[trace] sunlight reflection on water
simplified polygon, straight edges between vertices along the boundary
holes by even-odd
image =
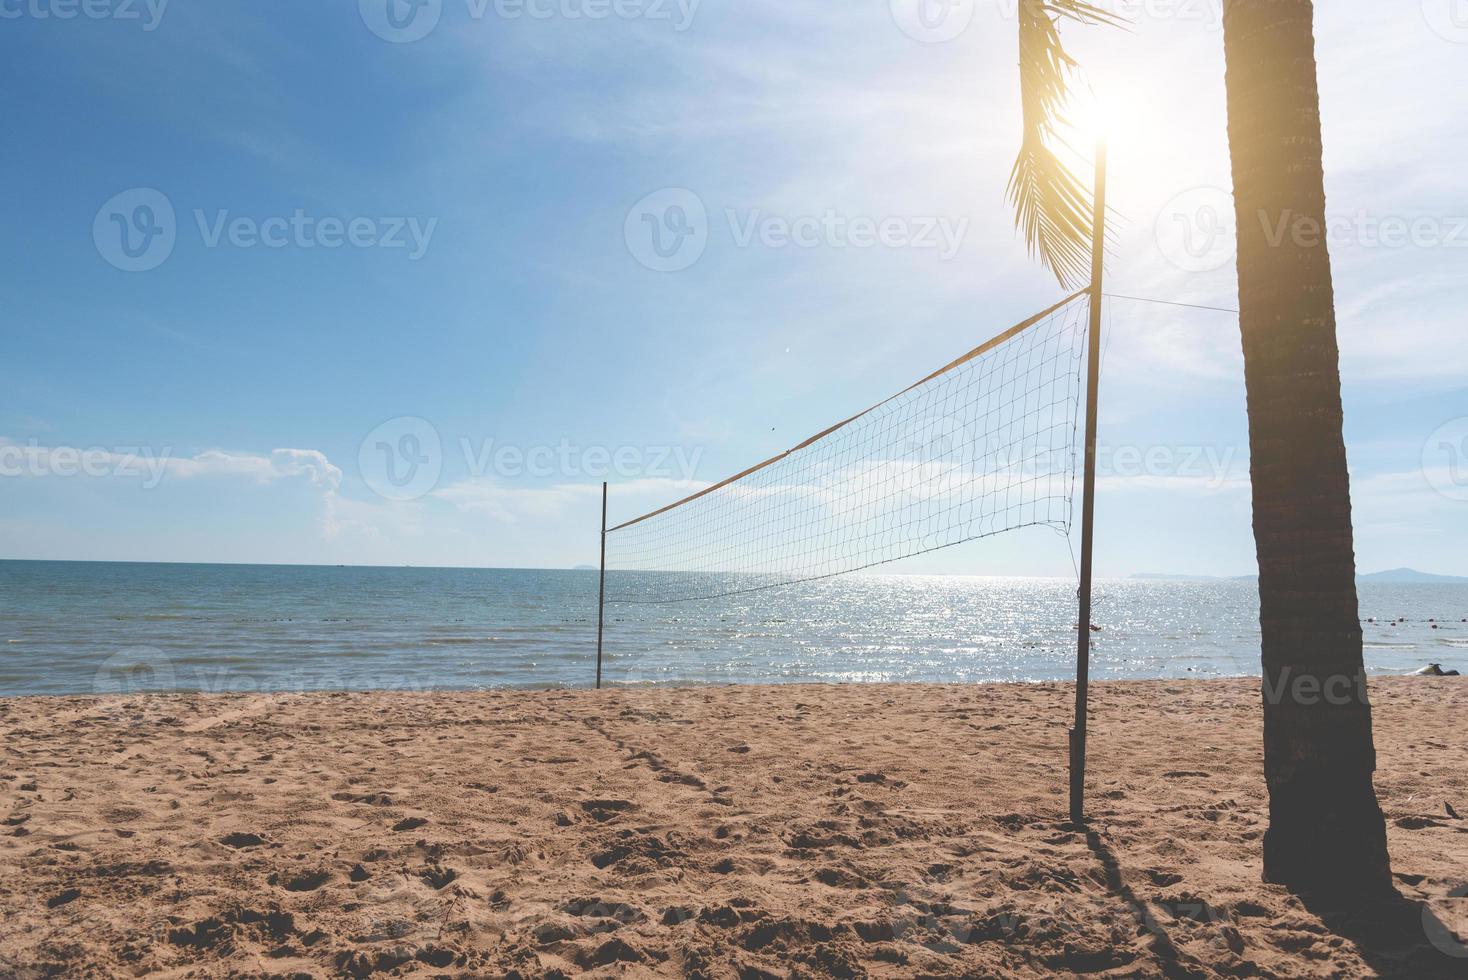
[[[0,562],[0,639],[0,694],[86,693],[155,688],[240,692],[309,689],[407,689],[587,685],[595,674],[596,572]],[[1075,582],[1067,580],[860,575],[734,597],[673,605],[608,605],[605,678],[611,684],[724,683],[978,682],[1064,680],[1074,674]],[[1216,677],[1258,673],[1257,595],[1250,581],[1192,582],[1117,580],[1097,583],[1092,676],[1098,679]],[[1388,586],[1367,583],[1361,589],[1365,633],[1367,666],[1378,672],[1409,673],[1433,661],[1468,672],[1468,587],[1451,585]]]

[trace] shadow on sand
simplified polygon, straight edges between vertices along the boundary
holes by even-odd
[[[1205,973],[1192,964],[1177,948],[1166,931],[1153,915],[1146,914],[1141,923],[1153,936],[1152,951],[1157,958],[1159,970],[1169,978],[1189,978]],[[1088,846],[1102,866],[1109,891],[1131,910],[1145,910],[1148,906],[1126,883],[1115,855],[1098,832],[1087,828],[1086,835]]]
[[[1389,899],[1372,908],[1344,911],[1328,902],[1301,897],[1307,909],[1318,916],[1326,927],[1355,946],[1362,957],[1376,972],[1385,977],[1468,977],[1468,949],[1425,903],[1407,899],[1394,891]]]
[[[1394,891],[1388,900],[1366,909],[1342,910],[1336,905],[1299,896],[1307,909],[1331,931],[1354,945],[1363,959],[1382,977],[1440,978],[1468,978],[1468,948],[1424,903],[1407,899]],[[1177,947],[1164,927],[1154,916],[1145,915],[1141,924],[1155,937],[1151,946],[1161,973],[1170,978],[1190,978],[1210,972]],[[1127,885],[1115,854],[1096,830],[1086,829],[1087,845],[1101,864],[1109,891],[1131,909],[1146,909],[1148,904]]]

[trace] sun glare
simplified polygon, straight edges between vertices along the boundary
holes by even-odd
[[[1075,93],[1067,113],[1067,118],[1076,136],[1077,150],[1087,152],[1099,142],[1109,139],[1115,127],[1115,121],[1113,111],[1109,103],[1094,92],[1088,90]]]

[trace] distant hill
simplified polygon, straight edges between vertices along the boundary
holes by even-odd
[[[1399,568],[1360,576],[1360,581],[1382,584],[1468,584],[1468,578],[1428,573],[1408,568]]]
[[[1468,577],[1461,577],[1427,573],[1408,568],[1401,568],[1357,576],[1359,581],[1376,584],[1468,584]],[[1237,576],[1226,578],[1220,577],[1173,574],[1141,573],[1130,577],[1135,580],[1158,581],[1183,581],[1196,582],[1219,581],[1253,581],[1257,579],[1256,575]]]

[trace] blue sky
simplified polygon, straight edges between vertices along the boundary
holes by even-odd
[[[1003,195],[1019,127],[1012,0],[916,9],[916,0],[841,5],[764,0],[454,0],[342,3],[149,3],[6,0],[0,8],[0,70],[8,91],[3,174],[12,233],[0,240],[0,558],[549,566],[595,562],[601,478],[613,481],[612,520],[633,516],[772,454],[891,392],[1062,295],[1016,239]],[[1317,4],[1327,171],[1360,565],[1464,573],[1468,349],[1461,330],[1468,215],[1460,168],[1468,150],[1468,1]],[[1108,310],[1098,557],[1101,574],[1252,572],[1241,356],[1234,317],[1114,300]],[[1112,118],[1113,292],[1234,307],[1229,218],[1222,50],[1215,0],[1135,0],[1132,31],[1068,30]],[[1071,575],[1066,541],[1044,532],[990,539],[903,565],[903,571]],[[650,207],[673,243],[670,204],[704,209],[690,247],[659,257],[642,219]],[[886,222],[890,235],[870,245],[858,229]]]

